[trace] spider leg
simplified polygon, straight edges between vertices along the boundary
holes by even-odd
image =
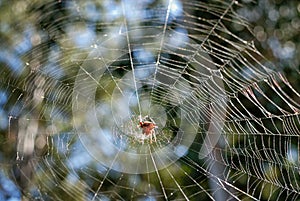
[[[156,134],[154,129],[152,132],[152,133],[151,137],[153,134],[154,138],[154,142],[156,142]]]
[[[152,144],[152,133],[150,133],[150,144]]]
[[[142,116],[140,115],[137,117],[139,118],[139,122],[143,122]]]
[[[144,144],[144,136],[142,136],[142,138],[140,140],[141,143]]]

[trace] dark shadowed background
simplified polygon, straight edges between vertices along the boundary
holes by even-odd
[[[116,1],[102,0],[0,0],[0,200],[202,200],[299,200],[300,188],[299,162],[300,156],[300,77],[299,73],[300,43],[300,2],[296,0],[207,0],[203,1],[157,0],[120,0]],[[143,118],[148,114],[157,126],[154,130],[157,140],[151,143],[149,135],[144,135],[139,127],[139,114]]]

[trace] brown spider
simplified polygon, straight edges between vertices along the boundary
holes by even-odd
[[[150,143],[152,143],[152,136],[154,136],[154,140],[156,143],[156,137],[155,128],[158,128],[155,123],[148,115],[146,116],[142,119],[141,115],[139,115],[139,123],[138,127],[142,129],[142,134],[147,135],[145,136],[150,136]]]

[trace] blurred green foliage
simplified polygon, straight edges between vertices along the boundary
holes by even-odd
[[[107,10],[108,3],[113,8],[107,1],[39,1],[1,0],[0,8],[0,90],[6,94],[8,98],[7,103],[1,105],[0,116],[0,152],[1,167],[6,176],[16,179],[15,183],[23,194],[24,200],[34,198],[41,200],[75,200],[85,200],[86,196],[91,199],[99,186],[103,185],[104,198],[119,199],[131,200],[132,189],[147,194],[148,189],[152,189],[154,197],[158,200],[163,200],[160,183],[155,172],[148,175],[131,175],[109,172],[103,184],[104,174],[100,170],[96,163],[92,163],[88,166],[75,171],[77,175],[73,178],[67,165],[69,158],[77,147],[76,142],[72,137],[51,136],[55,129],[63,132],[72,130],[70,97],[75,78],[82,62],[89,53],[87,47],[94,43],[88,41],[102,40],[107,29],[107,24],[113,24],[121,19],[113,16],[114,10]],[[300,83],[299,75],[300,55],[300,3],[296,0],[260,0],[256,1],[242,0],[233,10],[249,21],[249,26],[240,26],[232,23],[231,31],[242,38],[254,41],[255,45],[262,55],[272,62],[276,71],[283,71],[292,85],[299,89]],[[182,160],[169,168],[159,172],[161,177],[165,184],[164,189],[171,199],[184,199],[178,189],[177,185],[182,186],[188,196],[196,200],[206,200],[210,198],[206,195],[198,197],[199,187],[185,180],[186,173],[197,180],[209,192],[209,182],[204,172],[199,171],[203,161],[198,160],[198,155],[190,151],[189,156],[195,161],[199,161],[198,165],[191,162]],[[31,155],[24,155],[24,161],[14,160],[18,157],[16,152],[18,133],[22,125],[18,125],[17,119],[21,112],[28,118],[28,124],[35,125],[41,125],[38,130],[43,137],[32,140],[39,145]],[[279,192],[272,184],[262,183],[257,185],[257,191],[254,195],[259,195],[262,189],[261,200],[275,200]],[[238,175],[236,181],[237,188],[246,192],[249,184],[252,180],[247,180],[246,175]],[[278,171],[282,174],[284,170],[270,164],[266,177],[280,178]],[[2,180],[0,194],[0,199],[19,198],[18,194],[11,194],[2,187],[7,184]],[[50,86],[42,93],[37,95],[36,89],[40,87],[41,83]],[[138,187],[131,183],[132,177],[140,177]],[[34,104],[37,97],[48,97],[40,104]],[[97,11],[91,12],[79,9],[91,6]],[[232,144],[241,143],[244,138],[232,139]],[[258,139],[251,139],[248,143],[264,144]],[[86,33],[87,27],[93,27],[93,33]],[[174,183],[170,175],[175,175],[178,184]],[[23,173],[14,170],[24,166]],[[299,183],[299,178],[295,178],[295,185]],[[147,180],[151,180],[151,184],[146,184]],[[56,129],[51,123],[56,122]],[[40,72],[33,76],[32,72]],[[286,171],[294,171],[288,167]],[[22,174],[28,177],[23,179]],[[59,150],[60,145],[64,151]],[[240,162],[246,162],[240,158]]]

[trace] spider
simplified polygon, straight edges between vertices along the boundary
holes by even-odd
[[[150,136],[150,145],[152,142],[152,135],[154,138],[154,142],[156,142],[156,137],[155,128],[159,128],[158,127],[156,124],[148,115],[146,116],[142,119],[141,115],[139,115],[139,124],[140,125],[136,126],[142,129],[142,134],[147,135],[145,136]]]

